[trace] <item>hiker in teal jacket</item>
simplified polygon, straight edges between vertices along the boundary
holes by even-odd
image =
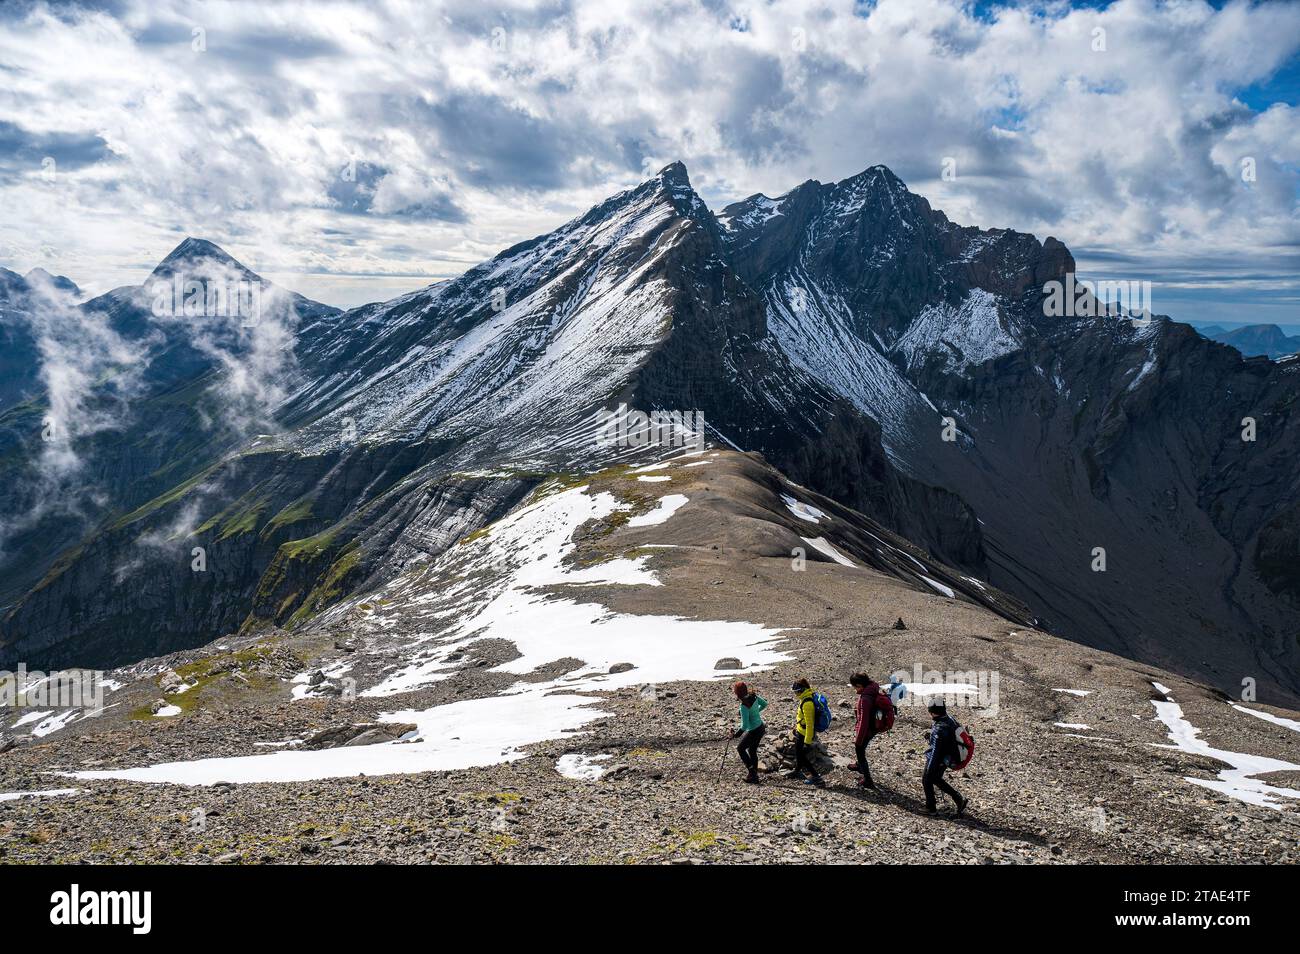
[[[737,681],[732,688],[739,702],[740,718],[740,727],[733,733],[732,738],[739,738],[738,751],[742,762],[748,770],[746,782],[759,785],[758,768],[758,746],[767,728],[760,713],[767,707],[767,702],[750,689],[744,681]]]

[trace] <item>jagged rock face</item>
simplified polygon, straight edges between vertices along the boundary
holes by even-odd
[[[73,551],[66,536],[28,560],[45,578],[24,579],[0,628],[0,662],[46,653],[45,662],[117,662],[209,640],[217,629],[299,622],[359,587],[372,588],[511,510],[546,473],[588,470],[645,453],[597,443],[593,415],[615,405],[702,412],[712,440],[759,452],[795,480],[861,511],[948,561],[1018,596],[1059,633],[1236,685],[1244,675],[1292,693],[1300,683],[1294,635],[1300,596],[1286,555],[1296,553],[1295,378],[1300,366],[1250,361],[1162,319],[1138,329],[1120,318],[1046,318],[1043,286],[1073,272],[1073,258],[1059,241],[954,225],[880,166],[837,184],[806,183],[777,200],[758,195],[712,215],[677,164],[549,234],[518,245],[453,280],[344,314],[298,302],[295,378],[267,433],[238,444],[196,439],[187,422],[156,416],[131,439],[148,437],[147,474],[112,500],[113,515]],[[222,375],[184,340],[172,342],[156,383],[185,391]],[[205,260],[237,275],[248,270],[206,243],[186,243],[154,272],[160,279]],[[188,552],[203,545],[222,566],[220,587],[193,578]],[[137,293],[117,292],[107,302],[122,329],[141,319]],[[165,567],[140,557],[141,541],[168,541]],[[1240,419],[1258,418],[1258,441],[1240,441]],[[1107,549],[1107,571],[1091,571],[1092,548]],[[174,444],[159,436],[164,424],[187,438]],[[112,573],[143,560],[134,577]]]
[[[985,562],[975,516],[956,496],[908,477],[889,462],[876,420],[860,412],[842,395],[795,362],[769,326],[770,311],[760,289],[751,286],[732,263],[731,247],[724,230],[710,225],[689,229],[668,259],[673,273],[672,332],[638,373],[630,401],[641,406],[699,410],[718,433],[735,446],[757,450],[788,475],[875,517],[909,538],[921,541],[947,561],[981,573]]]
[[[720,218],[739,271],[765,294],[772,333],[799,366],[881,423],[890,457],[908,475],[956,492],[978,514],[992,581],[1029,602],[1058,633],[1197,674],[1235,690],[1246,677],[1293,695],[1300,685],[1300,660],[1295,635],[1300,609],[1283,554],[1299,550],[1293,513],[1299,496],[1295,405],[1298,366],[1246,360],[1163,318],[1140,328],[1122,317],[1052,318],[1044,312],[1044,285],[1074,271],[1073,258],[1055,239],[953,226],[884,170],[874,169],[834,187],[811,182],[776,200],[757,196],[726,209]],[[820,467],[808,478],[811,486],[842,498],[845,490],[819,478]],[[1245,416],[1261,422],[1257,441],[1241,440]],[[1106,549],[1107,570],[1092,570],[1092,548]],[[944,441],[943,416],[955,424]]]
[[[1033,236],[1008,230],[987,231],[955,225],[880,165],[842,182],[828,185],[810,181],[777,200],[756,196],[729,207],[720,215],[736,269],[750,284],[760,288],[798,287],[801,278],[811,282],[810,295],[823,288],[852,315],[852,328],[861,338],[873,335],[892,345],[925,308],[943,302],[957,306],[972,288],[1013,300],[1074,269],[1073,259],[1062,244],[1051,238],[1041,244]]]
[[[930,397],[959,418],[963,441],[945,447],[935,431],[927,452],[913,457],[925,478],[957,488],[980,516],[989,546],[992,580],[1026,600],[1061,634],[1135,657],[1175,665],[1232,690],[1248,679],[1290,692],[1296,684],[1296,590],[1280,572],[1279,553],[1296,553],[1299,537],[1287,518],[1298,496],[1295,453],[1300,429],[1292,411],[1299,379],[1295,368],[1242,360],[1233,352],[1205,341],[1187,327],[1160,320],[1140,329],[1127,322],[1101,318],[1032,325],[1021,349],[956,375],[932,367],[917,377]],[[1245,417],[1258,421],[1257,441],[1242,440]],[[1105,549],[1106,569],[1094,570],[1094,547]]]

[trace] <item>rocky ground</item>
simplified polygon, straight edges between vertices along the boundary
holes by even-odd
[[[0,860],[10,863],[92,862],[258,863],[489,862],[691,863],[796,861],[946,863],[1293,863],[1300,859],[1300,799],[1276,798],[1279,808],[1250,804],[1187,780],[1213,780],[1228,764],[1175,748],[1153,702],[1173,699],[1203,740],[1216,748],[1300,764],[1300,732],[1232,708],[1216,691],[1159,670],[1057,639],[961,597],[947,598],[878,568],[844,566],[809,553],[805,569],[795,570],[788,552],[803,526],[774,493],[779,478],[752,458],[730,453],[661,484],[636,482],[626,471],[597,478],[613,490],[646,497],[683,492],[691,501],[664,524],[583,534],[575,562],[659,546],[649,561],[664,586],[597,586],[587,595],[618,612],[751,621],[781,630],[790,661],[744,676],[770,702],[764,768],[775,768],[774,747],[793,722],[790,682],[802,674],[829,696],[837,716],[824,741],[837,766],[822,791],[767,771],[760,786],[746,785],[734,750],[724,740],[735,719],[728,670],[713,681],[678,681],[591,694],[611,716],[569,736],[526,747],[515,761],[450,771],[296,782],[186,786],[68,777],[62,773],[337,743],[372,729],[380,714],[497,694],[521,678],[494,668],[518,655],[508,640],[470,643],[450,677],[395,698],[348,697],[327,674],[308,698],[294,677],[350,659],[363,688],[377,659],[375,637],[348,612],[304,631],[250,634],[112,674],[123,683],[100,718],[80,719],[37,739],[9,728],[10,748],[0,755],[0,793],[77,789],[70,794],[0,800]],[[978,739],[974,763],[950,778],[970,799],[969,818],[926,817],[919,781],[927,716],[922,706],[903,706],[895,729],[871,743],[870,757],[879,792],[863,793],[847,766],[852,757],[849,674],[861,669],[878,678],[915,667],[998,680],[996,695],[951,711]],[[858,562],[866,562],[851,516],[813,494],[799,497],[826,510],[817,530]],[[563,755],[591,756],[599,778],[565,778],[556,765]],[[1273,786],[1300,788],[1300,770],[1263,775]],[[526,679],[552,678],[578,665],[562,659]],[[1295,721],[1297,715],[1253,702],[1247,707]],[[400,746],[390,731],[361,741]],[[181,711],[169,717],[154,714],[157,699]]]

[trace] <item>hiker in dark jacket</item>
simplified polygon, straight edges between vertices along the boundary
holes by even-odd
[[[855,732],[854,741],[857,764],[851,768],[863,775],[861,788],[875,789],[866,756],[866,748],[875,734],[876,727],[874,717],[876,696],[881,687],[864,673],[855,673],[848,682],[857,694],[855,709]]]
[[[759,784],[758,767],[759,762],[758,753],[759,744],[767,729],[760,713],[767,707],[767,702],[750,689],[744,681],[737,681],[732,688],[739,702],[740,718],[740,726],[731,737],[740,739],[737,749],[742,762],[748,770],[747,783]]]
[[[795,767],[786,777],[792,779],[802,779],[807,784],[824,787],[825,783],[821,776],[812,765],[806,750],[814,743],[816,731],[816,705],[813,699],[814,693],[807,679],[801,678],[793,683],[791,687],[796,699],[797,711],[794,731]]]
[[[936,700],[927,707],[933,723],[928,733],[929,743],[925,756],[926,762],[922,780],[926,799],[926,813],[932,815],[938,814],[934,788],[938,788],[949,796],[956,806],[956,814],[959,818],[966,808],[967,800],[944,780],[944,772],[958,757],[956,733],[958,727],[956,721],[947,715],[945,703]]]

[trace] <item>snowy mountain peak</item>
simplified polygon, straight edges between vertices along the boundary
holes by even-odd
[[[692,187],[686,167],[681,161],[676,161],[662,168],[650,182],[663,191],[679,214],[696,221],[711,229],[715,228],[713,214]]]
[[[907,186],[889,167],[883,164],[874,164],[861,172],[844,180],[840,184],[858,181],[863,181],[882,186],[894,191],[907,191]]]
[[[676,188],[690,189],[691,185],[687,169],[683,162],[677,160],[665,166],[656,174],[656,178],[661,180],[666,184]]]
[[[774,217],[781,214],[781,207],[785,197],[774,199],[760,193],[726,207],[718,216],[718,222],[727,233],[737,233],[761,226]]]
[[[838,218],[845,218],[873,209],[882,211],[906,229],[911,229],[928,208],[924,200],[910,192],[904,183],[885,166],[877,165],[829,187],[827,207],[831,214]]]
[[[153,271],[151,277],[160,277],[187,269],[194,269],[202,271],[229,270],[256,281],[258,276],[219,246],[207,240],[191,237],[187,237],[160,261]]]

